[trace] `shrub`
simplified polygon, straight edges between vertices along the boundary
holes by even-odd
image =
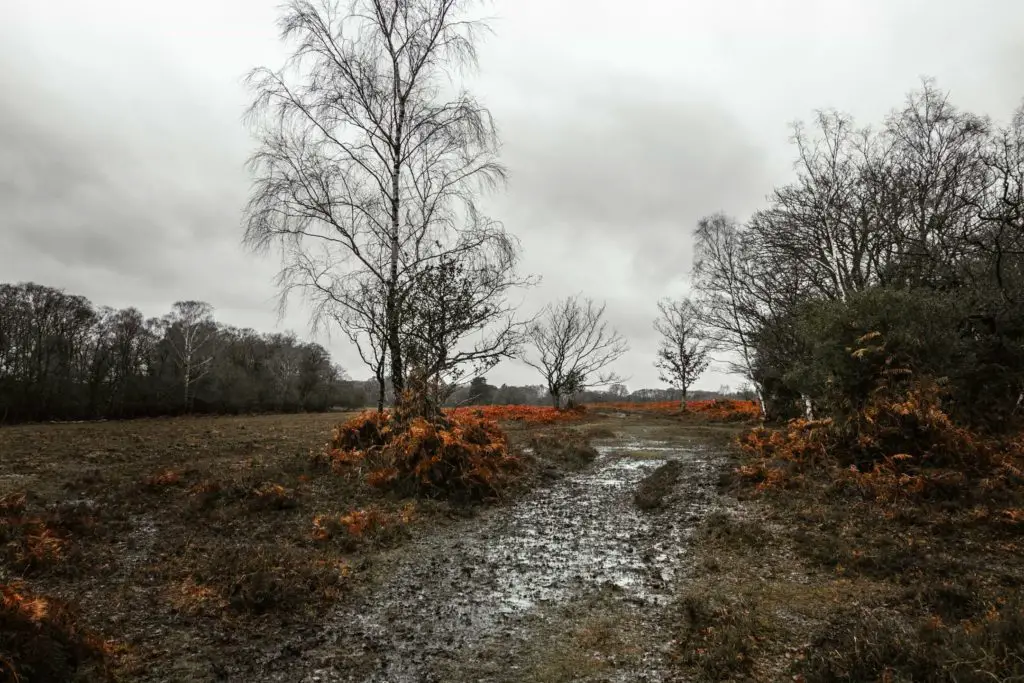
[[[756,338],[762,384],[785,396],[806,395],[819,408],[838,418],[858,411],[871,397],[882,361],[894,367],[913,368],[920,376],[947,377],[952,390],[946,411],[960,424],[985,431],[1003,431],[1022,416],[1015,408],[1024,379],[1024,333],[1020,307],[994,298],[969,296],[962,291],[905,290],[873,288],[837,301],[810,301],[796,307],[792,314],[772,321]],[[876,338],[869,351],[865,344],[871,334]],[[861,353],[850,354],[860,346]]]

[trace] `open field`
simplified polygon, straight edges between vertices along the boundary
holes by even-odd
[[[174,418],[115,422],[29,425],[0,428],[2,579],[30,607],[34,596],[45,596],[44,609],[54,610],[65,601],[73,610],[74,625],[91,645],[71,659],[106,661],[106,673],[123,680],[240,680],[260,673],[267,661],[276,661],[285,681],[306,663],[302,655],[326,616],[361,598],[393,573],[389,557],[418,540],[473,533],[481,508],[391,498],[357,479],[336,475],[316,460],[333,427],[347,416],[338,413],[282,416]],[[567,427],[609,445],[626,430],[646,430],[648,422],[636,416],[622,421],[593,415],[579,418],[570,427],[508,423],[513,448],[534,444],[523,456],[530,465],[524,489],[491,509],[505,510],[536,485],[549,486],[587,464],[561,448]],[[101,678],[101,668],[80,668],[85,680]],[[555,430],[549,449],[532,437]],[[645,450],[630,441],[639,458]],[[70,644],[54,646],[67,654]]]
[[[746,461],[728,445],[744,426],[661,415],[593,411],[561,424],[506,423],[513,447],[529,465],[524,485],[489,506],[463,506],[395,498],[320,465],[317,455],[342,414],[170,419],[0,428],[0,577],[6,609],[16,606],[27,622],[62,624],[73,639],[52,638],[28,680],[70,680],[66,672],[77,665],[78,680],[533,681],[615,680],[1008,681],[1024,673],[1024,619],[1019,594],[1024,587],[1020,517],[937,501],[883,506],[841,486],[834,472],[807,473],[795,487],[761,490],[731,473]],[[9,661],[0,635],[0,668]]]
[[[346,479],[315,474],[309,452],[320,447],[339,414],[308,415],[228,418],[179,418],[97,423],[24,426],[0,429],[3,472],[0,476],[0,495],[13,502],[23,492],[25,502],[4,519],[5,573],[27,580],[32,591],[76,603],[83,615],[80,623],[114,643],[118,671],[132,679],[157,671],[172,679],[191,676],[196,667],[217,672],[220,658],[227,662],[264,648],[280,630],[310,619],[345,592],[363,554],[357,544],[317,543],[313,537],[313,515],[339,515],[370,503],[369,493]]]

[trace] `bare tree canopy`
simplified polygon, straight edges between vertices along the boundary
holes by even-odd
[[[476,65],[476,41],[486,26],[469,15],[471,0],[354,0],[343,5],[336,0],[290,0],[280,19],[281,38],[294,46],[294,53],[281,71],[258,67],[247,79],[256,96],[248,114],[260,146],[249,162],[256,178],[245,216],[245,240],[253,249],[280,247],[284,258],[279,280],[284,295],[296,289],[312,299],[318,312],[348,324],[372,351],[368,357],[374,370],[386,355],[395,389],[401,392],[407,374],[410,311],[416,314],[428,295],[417,288],[426,280],[434,283],[439,274],[472,273],[467,285],[476,311],[463,317],[458,334],[448,327],[441,336],[445,345],[456,343],[479,326],[497,325],[497,338],[461,355],[446,349],[433,377],[459,363],[499,357],[511,348],[511,315],[502,302],[506,290],[526,282],[516,274],[518,246],[501,224],[482,215],[475,204],[479,193],[505,182],[505,168],[497,161],[498,136],[489,112],[465,91],[451,88],[462,68]],[[368,306],[368,295],[380,300]]]
[[[700,220],[695,235],[695,252],[693,274],[694,288],[697,294],[696,311],[716,349],[727,352],[726,362],[731,372],[752,378],[754,358],[753,335],[762,319],[765,306],[758,296],[758,288],[762,284],[755,269],[757,262],[753,259],[751,239],[736,222],[720,213]]]
[[[948,296],[947,310],[972,309],[960,324],[973,329],[984,320],[989,346],[969,351],[1001,368],[1015,366],[1019,308],[1024,302],[1024,119],[1019,109],[1006,126],[996,127],[987,117],[961,110],[928,78],[876,127],[858,127],[850,116],[834,111],[819,112],[812,126],[795,125],[796,180],[773,191],[767,206],[742,224],[721,214],[702,219],[696,228],[693,282],[700,319],[718,346],[728,353],[732,369],[750,379],[762,400],[770,393],[782,403],[803,402],[805,415],[810,415],[814,396],[830,395],[830,374],[810,361],[823,349],[819,332],[842,312],[858,318],[849,324],[862,324],[881,305],[925,309],[937,297]],[[1006,385],[1000,392],[1024,403],[1024,381],[1003,370],[993,375]],[[885,328],[909,329],[912,322],[925,324],[908,313],[906,318],[886,321]],[[935,330],[924,336],[907,335],[918,345],[944,338]],[[982,405],[976,397],[964,405]],[[957,367],[964,378],[971,372]]]
[[[534,350],[523,356],[523,360],[542,374],[554,407],[561,407],[563,397],[569,398],[585,389],[619,383],[621,378],[606,369],[628,351],[627,341],[604,320],[605,304],[598,305],[591,299],[572,296],[547,307],[530,327],[528,335]]]
[[[658,302],[659,317],[654,321],[654,328],[662,337],[655,364],[660,371],[660,380],[682,391],[682,403],[685,408],[688,390],[708,367],[711,360],[711,348],[699,319],[698,311],[689,299],[671,300],[666,299]]]

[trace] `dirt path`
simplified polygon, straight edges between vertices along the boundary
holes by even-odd
[[[507,507],[491,508],[476,518],[410,544],[390,557],[385,580],[326,621],[316,649],[299,653],[286,644],[267,666],[272,680],[389,682],[563,680],[662,680],[660,658],[670,636],[661,632],[658,616],[687,560],[688,538],[713,502],[713,480],[719,457],[714,451],[677,436],[634,426],[616,439],[599,442],[599,457],[587,471],[570,476]],[[667,460],[679,460],[683,473],[661,510],[642,513],[632,501],[639,482]]]

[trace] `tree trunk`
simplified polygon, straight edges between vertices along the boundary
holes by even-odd
[[[401,394],[405,387],[405,381],[398,315],[398,270],[400,239],[399,235],[401,211],[400,183],[403,152],[402,139],[406,119],[405,103],[399,96],[400,72],[397,57],[392,55],[394,80],[393,85],[394,90],[393,94],[398,105],[398,113],[394,141],[392,146],[393,164],[391,171],[391,229],[390,278],[387,305],[387,325],[388,343],[391,360],[392,380],[396,398]]]
[[[812,403],[810,397],[805,394],[802,396],[804,404],[805,419],[811,422],[814,418]]]
[[[559,393],[551,392],[553,406],[557,411],[561,406],[561,397]]]

